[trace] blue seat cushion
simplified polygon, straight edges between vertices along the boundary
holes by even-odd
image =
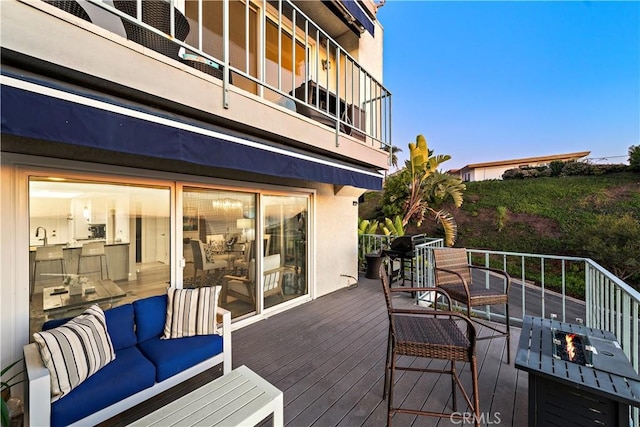
[[[154,385],[156,373],[155,367],[141,352],[137,347],[133,346],[116,351],[116,359],[111,362],[87,379],[65,396],[52,404],[51,425],[55,427],[68,425],[132,395]]]
[[[104,311],[107,327],[107,331],[111,339],[115,351],[128,347],[134,346],[137,342],[134,325],[134,309],[132,304],[127,304],[110,309]],[[48,320],[43,324],[42,329],[44,331],[55,328],[72,319],[70,318]]]
[[[111,338],[115,351],[134,346],[137,342],[134,324],[134,309],[132,304],[126,304],[105,311],[105,315],[107,324],[107,330]]]
[[[223,340],[221,336],[214,334],[172,339],[166,339],[154,338],[138,343],[138,346],[146,357],[153,362],[156,367],[156,381],[160,382],[174,375],[222,352],[223,346]]]
[[[138,300],[133,302],[135,318],[137,341],[140,343],[150,339],[158,337],[163,334],[166,319],[167,303],[167,294],[155,296]]]

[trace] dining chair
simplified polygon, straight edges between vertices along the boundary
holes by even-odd
[[[244,245],[244,252],[242,257],[238,258],[233,261],[234,272],[244,272],[246,273],[248,269],[250,264],[250,260],[251,260],[253,256],[255,241],[247,241]]]
[[[463,248],[434,248],[433,252],[435,265],[434,269],[436,286],[445,290],[453,300],[465,304],[467,311],[467,316],[479,324],[491,330],[493,334],[480,336],[478,340],[504,337],[506,339],[507,363],[510,364],[510,333],[509,310],[509,291],[511,279],[506,271],[495,268],[471,265],[468,260],[467,250]],[[492,323],[482,321],[476,316],[472,317],[471,307],[504,305],[505,317],[505,325],[504,329]],[[491,274],[484,276],[486,280],[479,280],[477,276],[472,275],[474,270],[489,272]],[[493,281],[495,286],[490,286],[494,274],[500,277]],[[500,285],[494,282],[499,279]]]
[[[190,242],[192,250],[194,263],[194,269],[193,284],[195,287],[198,271],[202,271],[200,280],[201,286],[205,286],[205,280],[211,270],[223,269],[228,267],[228,263],[226,259],[214,258],[211,262],[207,259],[203,243],[197,239],[191,239]]]
[[[383,399],[388,398],[387,425],[391,426],[393,415],[397,413],[435,417],[460,423],[467,422],[473,417],[474,424],[478,427],[480,418],[479,407],[477,362],[476,355],[476,330],[471,320],[462,314],[451,311],[451,303],[446,291],[440,288],[426,287],[402,287],[392,288],[384,262],[380,269],[380,275],[388,312],[389,324],[384,384]],[[398,370],[420,372],[439,375],[446,374],[451,375],[452,399],[452,412],[445,407],[439,412],[433,405],[439,405],[434,402],[430,410],[395,406],[394,399],[395,373]],[[432,292],[434,296],[441,295],[433,301],[432,307],[398,308],[393,306],[399,292],[406,296],[406,291],[415,292]],[[468,394],[464,387],[456,367],[456,362],[467,362],[470,370],[472,393]],[[435,368],[435,364],[415,363],[398,365],[398,359],[403,356],[408,356],[412,359],[401,359],[405,362],[417,358],[444,360],[448,362],[445,368]],[[467,411],[459,411],[457,403],[457,393],[458,389],[463,396],[468,407]],[[443,304],[439,300],[445,300],[445,310],[439,310]],[[434,375],[435,381],[439,384],[439,378]]]

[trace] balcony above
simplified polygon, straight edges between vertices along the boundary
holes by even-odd
[[[324,155],[372,169],[387,169],[389,155],[384,149],[390,142],[391,94],[341,46],[291,3],[265,1],[248,4],[232,1],[213,2],[190,0],[183,1],[181,9],[164,7],[162,12],[153,12],[150,6],[169,5],[162,1],[111,1],[55,2],[10,0],[3,2],[2,46],[4,63],[19,70],[25,70],[87,89],[195,118],[220,128],[272,141],[286,147]],[[348,37],[351,44],[359,38],[355,34]],[[83,6],[71,11],[67,5],[79,5]]]

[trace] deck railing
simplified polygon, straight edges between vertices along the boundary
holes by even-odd
[[[499,268],[508,271],[512,280],[510,298],[510,320],[515,323],[522,322],[525,316],[534,316],[546,318],[555,318],[567,323],[581,323],[589,327],[610,331],[614,334],[637,372],[640,364],[640,293],[629,285],[589,258],[473,249],[467,249],[469,262],[474,265]],[[413,273],[416,287],[435,286],[432,248],[444,247],[442,239],[429,239],[424,243],[416,246]],[[368,251],[378,251],[389,246],[392,238],[384,235],[361,235],[359,253],[363,256]],[[476,314],[494,320],[504,321],[504,314],[488,306],[483,309],[474,310]],[[496,277],[484,271],[487,285],[490,280],[500,280]],[[418,295],[418,299],[428,299],[430,295]]]
[[[469,261],[474,265],[497,267],[509,272],[512,279],[510,303],[510,321],[521,322],[525,316],[536,316],[546,318],[557,318],[563,322],[576,323],[583,323],[588,327],[606,330],[614,334],[634,367],[638,372],[640,360],[640,328],[639,323],[640,293],[589,258],[574,257],[472,249],[468,249]],[[418,262],[415,263],[416,286],[433,286],[432,255],[433,241],[418,247],[416,253]],[[504,315],[498,312],[492,312],[489,306],[482,310],[476,310],[476,314],[492,319],[504,319]],[[483,273],[488,279],[491,273]]]
[[[205,0],[168,0],[173,6],[167,14],[157,14],[163,25],[153,25],[151,16],[142,8],[151,8],[147,5],[158,2],[136,0],[135,12],[128,14],[100,0],[86,0],[93,4],[146,32],[145,41],[161,38],[180,47],[180,59],[187,59],[201,70],[207,70],[223,80],[223,106],[229,107],[228,87],[232,84],[270,101],[298,112],[335,130],[337,146],[339,133],[347,134],[367,144],[386,150],[391,146],[391,93],[342,46],[289,0],[240,2],[227,0],[213,2]],[[175,25],[185,23],[185,16],[190,28],[184,41],[177,35],[183,31]]]

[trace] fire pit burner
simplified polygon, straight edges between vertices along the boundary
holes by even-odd
[[[553,356],[554,358],[578,364],[584,366],[593,367],[593,356],[594,348],[590,345],[588,337],[585,335],[552,329],[553,339]]]
[[[522,330],[515,362],[515,366],[528,372],[529,390],[529,427],[564,426],[589,426],[610,427],[630,426],[629,419],[634,415],[629,406],[640,407],[640,378],[612,333],[603,330],[536,317],[526,316],[523,320]],[[640,425],[634,420],[634,427]]]

